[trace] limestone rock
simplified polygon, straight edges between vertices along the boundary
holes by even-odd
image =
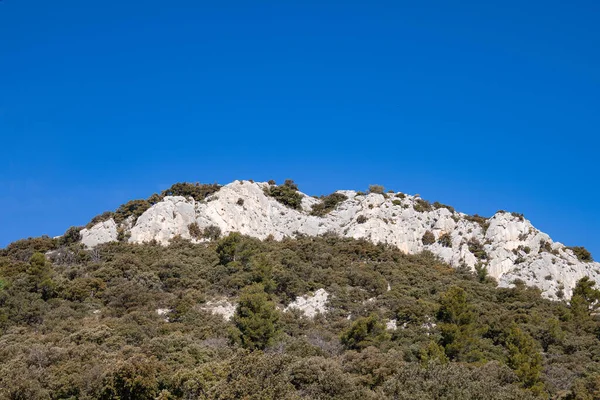
[[[297,297],[295,301],[289,304],[284,311],[288,311],[291,309],[297,309],[303,311],[306,317],[313,318],[319,313],[323,314],[327,311],[326,305],[328,300],[329,294],[325,289],[318,289],[312,296],[308,295]]]
[[[90,247],[117,239],[117,227],[130,234],[129,242],[141,243],[155,240],[164,245],[177,236],[193,240],[188,227],[195,222],[202,229],[211,226],[218,226],[224,235],[234,231],[262,239],[271,236],[277,240],[301,234],[312,236],[333,233],[346,237],[363,238],[376,243],[389,243],[408,253],[417,253],[427,249],[453,266],[465,265],[473,270],[478,264],[486,268],[490,276],[497,279],[501,286],[511,286],[516,279],[540,288],[546,297],[555,299],[562,296],[569,298],[576,281],[586,275],[600,284],[600,263],[582,263],[562,244],[553,242],[549,236],[537,230],[523,216],[506,212],[499,212],[487,220],[473,218],[445,207],[435,208],[422,201],[418,196],[386,194],[362,194],[349,190],[338,191],[348,198],[323,217],[310,215],[310,209],[321,200],[303,194],[301,210],[290,209],[264,193],[264,188],[269,184],[246,181],[233,181],[202,201],[171,195],[151,207],[135,221],[129,219],[118,227],[112,219],[81,231],[83,244]],[[425,245],[422,239],[427,230],[434,235],[435,243]]]
[[[205,306],[201,307],[202,310],[210,311],[213,315],[218,315],[222,316],[226,320],[231,320],[234,316],[237,305],[238,304],[232,303],[225,299],[218,300],[212,301],[207,302]]]
[[[93,247],[100,244],[117,240],[117,226],[114,220],[112,218],[108,220],[96,224],[89,229],[84,228],[80,231],[81,237],[81,241],[85,246],[89,247]]]

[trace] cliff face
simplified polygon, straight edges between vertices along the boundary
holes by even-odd
[[[292,209],[265,194],[264,189],[269,184],[235,180],[201,202],[179,196],[168,196],[147,210],[135,221],[131,217],[118,225],[111,219],[81,231],[82,242],[89,247],[118,239],[119,229],[130,242],[141,243],[154,240],[165,245],[175,236],[194,240],[189,230],[189,224],[196,223],[200,229],[211,226],[218,226],[224,234],[236,232],[262,239],[272,236],[277,240],[300,233],[313,236],[331,232],[346,237],[359,238],[395,245],[405,252],[414,253],[429,250],[453,266],[465,265],[473,269],[479,264],[486,267],[489,275],[497,279],[501,286],[509,286],[517,278],[529,285],[539,287],[547,298],[569,297],[576,281],[586,275],[600,284],[600,263],[581,262],[572,251],[533,227],[529,221],[518,215],[500,211],[490,218],[478,220],[448,208],[423,207],[422,201],[417,196],[373,193],[365,195],[352,191],[338,191],[348,197],[332,211],[322,217],[310,215],[312,206],[322,201],[303,194],[301,211]]]

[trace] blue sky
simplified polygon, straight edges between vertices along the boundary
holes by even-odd
[[[235,179],[274,180],[294,179],[305,193],[324,194],[340,188],[365,189],[371,182],[455,206],[459,211],[489,215],[500,209],[522,212],[539,228],[567,245],[584,245],[600,259],[598,164],[600,111],[600,1],[425,1],[313,1],[215,2],[193,1],[79,1],[3,0],[0,7],[0,247],[22,237],[59,234],[133,198],[144,198],[179,181],[226,183]]]

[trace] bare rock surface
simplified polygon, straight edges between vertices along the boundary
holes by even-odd
[[[93,247],[99,244],[114,241],[116,241],[118,233],[117,230],[117,225],[112,218],[108,220],[97,224],[89,229],[84,228],[80,231],[82,243],[89,247]]]
[[[230,302],[226,299],[219,299],[221,300],[210,301],[205,304],[201,309],[208,311],[214,315],[218,315],[222,316],[226,320],[231,320],[234,316],[237,304]]]
[[[287,311],[291,309],[297,309],[304,312],[305,316],[309,318],[314,318],[318,313],[324,314],[327,310],[327,302],[329,297],[329,293],[324,289],[319,289],[312,295],[309,294],[296,298],[296,300],[288,305],[284,311]]]
[[[363,194],[349,190],[338,191],[348,198],[323,217],[310,215],[311,208],[321,200],[303,195],[302,210],[291,209],[265,194],[264,189],[269,184],[235,180],[201,202],[180,196],[168,196],[143,213],[136,221],[126,220],[120,227],[111,219],[81,231],[82,242],[89,247],[116,240],[119,228],[130,235],[128,241],[135,243],[155,241],[165,245],[176,236],[197,241],[190,236],[189,225],[195,222],[201,229],[211,226],[218,226],[224,234],[237,232],[262,239],[272,236],[277,240],[301,234],[313,236],[334,233],[344,237],[363,238],[376,243],[388,243],[412,255],[427,249],[455,267],[464,265],[470,268],[485,267],[489,275],[497,279],[501,286],[510,286],[517,278],[528,285],[539,287],[547,298],[570,297],[572,289],[580,278],[587,276],[600,284],[600,263],[582,262],[563,244],[552,241],[548,235],[534,228],[530,222],[521,215],[501,211],[488,219],[476,219],[443,206],[433,207],[416,196],[404,194]],[[423,240],[427,232],[432,241]]]

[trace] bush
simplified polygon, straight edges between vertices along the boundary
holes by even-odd
[[[524,214],[520,213],[512,212],[511,213],[512,216],[520,221],[524,221]]]
[[[384,186],[380,185],[369,185],[369,193],[382,194],[384,194]]]
[[[291,180],[286,180],[284,184],[280,186],[270,185],[264,188],[265,195],[275,198],[279,202],[293,209],[300,210],[302,201],[302,195],[298,192],[298,188],[296,184]]]
[[[196,239],[200,239],[204,236],[202,236],[202,232],[197,222],[193,222],[188,225],[188,229],[191,237]]]
[[[452,214],[453,212],[454,214],[455,210],[452,206],[450,206],[437,202],[438,201],[434,202],[432,206],[436,209],[444,208],[448,209]]]
[[[487,260],[488,258],[487,252],[486,252],[483,244],[478,240],[474,238],[472,238],[468,243],[468,248],[469,250],[477,259],[482,260]]]
[[[519,328],[513,323],[506,335],[505,344],[508,351],[507,364],[515,373],[525,388],[533,388],[537,392],[543,391],[543,383],[539,380],[543,369],[543,361],[542,356],[538,348],[538,343],[528,334]]]
[[[580,262],[593,262],[594,260],[590,252],[584,247],[579,246],[576,246],[572,247],[566,247],[569,249],[573,252]]]
[[[173,185],[161,193],[161,197],[170,196],[175,196],[192,197],[196,201],[201,201],[205,199],[210,195],[220,190],[221,186],[215,183],[213,184],[206,184],[194,183],[196,184],[181,182]]]
[[[425,212],[432,211],[432,206],[429,202],[429,201],[418,198],[414,202],[413,206],[414,210],[418,212]]]
[[[544,241],[546,240],[541,240],[540,242],[540,246],[539,253],[546,252],[551,253],[552,251],[553,250],[551,245],[550,242]]]
[[[422,243],[425,245],[430,245],[435,243],[435,236],[431,231],[427,230],[422,237]]]
[[[402,205],[402,201],[400,200],[395,199],[395,200],[392,201],[392,204],[396,206],[398,206]]]
[[[441,234],[439,238],[438,239],[438,243],[440,244],[444,247],[452,247],[452,239],[450,234],[446,232],[442,234]]]
[[[131,236],[131,233],[126,231],[127,230],[123,227],[121,226],[117,228],[117,241],[120,242],[127,242]]]
[[[322,217],[330,212],[336,208],[338,204],[342,203],[343,201],[347,200],[347,196],[341,193],[333,193],[329,195],[324,197],[323,196],[321,203],[316,204],[312,206],[311,215],[318,216]]]
[[[362,224],[366,222],[367,222],[368,218],[364,215],[359,215],[356,220],[358,224]]]
[[[477,214],[472,215],[474,216],[465,216],[465,220],[479,224],[484,234],[486,233],[488,228],[489,228],[489,223],[488,219]]]
[[[236,203],[237,205],[242,206],[244,205],[244,199],[242,198],[238,198],[237,202]]]
[[[135,217],[134,218],[134,222],[146,211],[152,206],[147,200],[132,200],[122,205],[118,208],[114,214],[114,219],[117,224],[122,222],[131,216]]]
[[[81,237],[81,236],[80,232],[82,228],[73,226],[74,227],[70,227],[60,238],[59,241],[61,245],[67,246],[80,241]]]
[[[202,237],[211,240],[218,240],[220,237],[222,232],[220,228],[219,227],[214,225],[211,225],[203,229],[202,236]]]
[[[373,314],[368,317],[364,317],[358,318],[346,332],[341,335],[341,343],[345,348],[355,350],[361,350],[371,346],[376,346],[389,338],[384,324],[380,322],[376,315]]]
[[[92,218],[92,219],[86,226],[87,229],[89,229],[95,225],[101,222],[105,222],[114,217],[114,212],[111,211],[107,211],[103,213]]]
[[[238,342],[245,348],[252,350],[258,349],[263,350],[267,345],[271,344],[280,330],[278,324],[279,316],[274,303],[269,298],[262,284],[255,284],[244,289],[240,297],[239,303],[234,314],[233,320],[236,330],[234,333],[233,340]]]
[[[109,375],[105,377],[101,397],[103,399],[153,399],[158,394],[157,365],[155,361],[149,360],[142,356],[136,356],[131,359],[117,363],[113,372]]]

